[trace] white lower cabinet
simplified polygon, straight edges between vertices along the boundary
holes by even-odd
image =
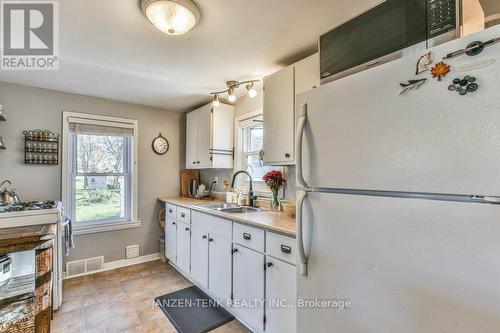
[[[231,236],[232,222],[206,214],[193,211],[191,217],[192,221],[191,260],[191,278],[201,287],[210,292],[210,294],[225,304],[229,304],[231,296],[232,258],[231,254],[232,246]]]
[[[191,226],[188,224],[177,222],[177,261],[176,265],[185,273],[190,274],[191,256],[190,251],[191,253]]]
[[[270,256],[266,256],[266,320],[265,331],[269,333],[281,333],[283,332],[292,333],[296,332],[296,268],[295,266]]]
[[[237,317],[256,332],[263,333],[296,333],[296,268],[295,239],[281,235],[196,211],[189,211],[169,204],[171,214],[167,213],[165,232],[166,248],[166,256],[181,272],[191,279],[196,285],[205,290],[213,297],[232,309]],[[176,212],[180,220],[185,215],[185,223],[174,218]]]
[[[201,287],[208,290],[208,274],[209,254],[208,231],[197,223],[196,224],[193,222],[191,233],[191,278]]]
[[[208,280],[209,282],[208,289],[214,296],[225,304],[229,305],[229,302],[231,298],[231,275],[232,271],[231,262],[232,259],[231,252],[232,243],[230,239],[229,240],[217,234],[209,234],[209,276]]]
[[[177,253],[177,224],[175,219],[171,218],[167,215],[166,219],[165,228],[165,246],[166,256],[169,261],[176,264],[177,260],[176,261]]]
[[[264,255],[260,253],[235,243],[233,246],[233,299],[234,310],[238,315],[252,327],[263,332],[264,325]]]

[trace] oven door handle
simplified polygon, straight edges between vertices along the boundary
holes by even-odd
[[[60,223],[60,225],[63,229],[64,228],[70,223],[70,219],[67,218],[63,221],[65,222]]]

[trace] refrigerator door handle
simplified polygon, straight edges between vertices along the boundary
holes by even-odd
[[[300,269],[303,276],[308,276],[308,258],[305,252],[304,244],[303,229],[303,218],[302,213],[304,200],[308,193],[304,191],[300,191],[297,198],[296,215],[296,239],[300,262]]]
[[[303,175],[302,152],[302,148],[303,136],[305,127],[307,120],[307,103],[305,103],[300,106],[299,118],[298,122],[296,140],[295,145],[296,167],[298,185],[304,189],[308,190],[310,186],[305,182]]]

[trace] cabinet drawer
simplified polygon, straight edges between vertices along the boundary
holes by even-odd
[[[296,265],[296,243],[295,239],[290,237],[284,236],[270,232],[267,232],[266,237],[266,253],[271,256],[289,263]]]
[[[264,234],[265,234],[264,230],[259,229],[240,224],[234,222],[233,233],[233,241],[237,243],[245,246],[260,252],[264,252],[264,248],[265,244],[264,240],[265,238]]]
[[[170,219],[174,219],[175,221],[177,212],[177,208],[176,206],[171,204],[167,204],[166,207],[166,217]]]
[[[177,221],[189,224],[191,223],[190,213],[191,213],[190,209],[185,208],[181,207],[177,207]]]

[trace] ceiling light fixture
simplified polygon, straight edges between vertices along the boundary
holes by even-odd
[[[144,14],[148,19],[157,29],[166,34],[176,36],[184,34],[193,28],[198,22],[200,18],[200,13],[196,4],[190,0],[141,0],[141,8]]]
[[[216,93],[214,96],[213,103],[213,107],[215,108],[220,106],[219,96]]]
[[[251,98],[253,98],[257,96],[257,92],[253,86],[254,86],[254,85],[253,81],[252,83],[246,85],[246,88],[248,92],[248,96]]]
[[[234,90],[234,88],[229,88],[228,95],[229,95],[228,98],[229,102],[235,102],[237,98],[236,97]]]
[[[257,91],[254,87],[254,82],[260,82],[260,80],[250,80],[241,82],[235,81],[228,81],[226,84],[228,88],[226,90],[215,92],[209,94],[214,95],[213,106],[217,108],[220,104],[219,99],[219,95],[226,93],[228,93],[228,101],[232,103],[236,101],[237,97],[236,98],[235,90],[241,86],[246,84],[246,88],[248,92],[249,98],[253,98],[257,96]]]

